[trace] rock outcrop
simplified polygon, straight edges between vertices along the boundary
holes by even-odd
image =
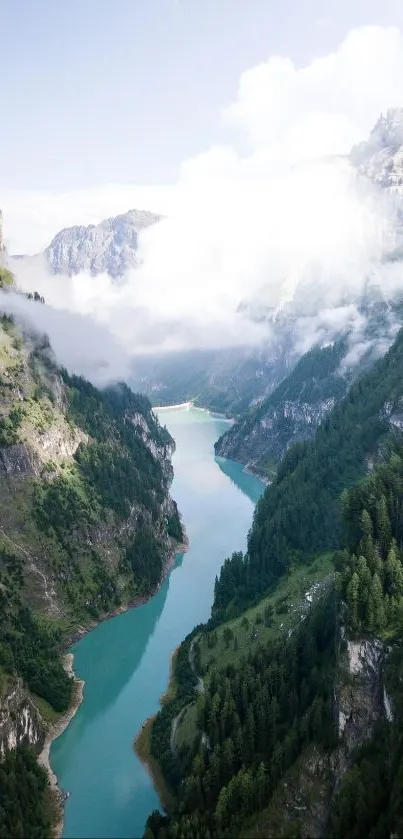
[[[159,221],[161,217],[148,211],[131,210],[126,213],[104,220],[99,225],[77,226],[64,229],[57,234],[44,252],[45,264],[53,274],[75,275],[82,272],[94,275],[106,273],[115,278],[121,276],[125,271],[138,265],[138,235],[143,230]]]
[[[5,750],[13,749],[20,745],[33,745],[38,752],[45,741],[45,728],[42,718],[25,688],[21,679],[15,679],[0,696],[0,755],[4,758]]]

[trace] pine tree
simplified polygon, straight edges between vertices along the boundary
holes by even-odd
[[[376,513],[377,535],[383,558],[386,558],[388,552],[390,547],[391,539],[391,527],[388,512],[386,499],[384,495],[382,495],[376,506]]]
[[[385,620],[385,616],[383,600],[383,593],[380,579],[377,573],[374,573],[371,584],[369,603],[368,628],[373,631],[378,631],[383,627]]]
[[[349,618],[352,629],[355,630],[358,628],[358,597],[360,582],[358,574],[354,572],[348,585],[347,590],[347,603],[349,611]]]
[[[398,556],[396,541],[393,538],[388,555],[385,570],[385,582],[388,593],[399,596],[403,594],[403,568]]]

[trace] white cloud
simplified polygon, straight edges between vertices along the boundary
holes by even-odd
[[[395,27],[368,26],[350,31],[335,52],[315,59],[307,66],[297,68],[289,58],[274,55],[266,62],[243,73],[240,80],[237,100],[224,111],[224,119],[247,133],[254,149],[269,146],[274,160],[282,159],[287,162],[293,162],[302,158],[335,153],[347,153],[352,145],[366,135],[382,110],[403,103],[403,34]]]
[[[53,306],[84,314],[108,329],[127,352],[195,346],[216,346],[260,342],[268,334],[267,327],[253,323],[237,307],[247,297],[275,309],[295,300],[302,311],[324,313],[304,342],[332,327],[326,314],[336,308],[340,316],[358,298],[369,276],[375,276],[392,294],[401,281],[398,272],[383,268],[382,257],[391,210],[368,188],[361,187],[347,161],[339,158],[323,159],[325,155],[344,155],[354,143],[364,138],[380,114],[390,107],[403,105],[403,36],[396,28],[366,27],[351,31],[335,51],[298,69],[288,57],[275,56],[241,75],[237,100],[223,111],[224,121],[235,129],[233,146],[217,146],[183,164],[178,185],[164,188],[114,186],[56,196],[47,193],[4,196],[6,232],[14,239],[17,222],[28,243],[25,250],[37,250],[55,231],[68,224],[93,222],[135,206],[167,213],[169,218],[140,235],[140,252],[144,264],[117,287],[108,277],[49,278],[35,274],[23,284],[40,289]],[[239,154],[236,137],[241,130],[251,144],[247,156]]]
[[[150,209],[163,214],[169,211],[175,202],[174,188],[167,186],[139,186],[127,184],[106,184],[94,189],[85,189],[59,193],[43,190],[3,190],[1,196],[1,206],[4,217],[4,236],[9,253],[14,254],[39,252],[46,247],[57,232],[66,227],[77,225],[97,224],[105,218],[119,214],[133,208]]]
[[[93,320],[81,314],[55,308],[31,301],[21,295],[0,292],[0,309],[12,314],[24,325],[48,336],[53,351],[60,365],[79,375],[83,375],[99,386],[104,386],[117,380],[127,380],[130,375],[130,360],[127,354],[111,333]]]

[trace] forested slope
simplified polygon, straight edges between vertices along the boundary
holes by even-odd
[[[55,815],[43,768],[37,766],[35,757],[42,748],[48,725],[68,709],[72,698],[73,682],[62,666],[61,652],[76,631],[132,600],[150,595],[160,581],[172,553],[183,536],[176,504],[168,493],[173,474],[170,457],[175,444],[166,429],[161,427],[146,398],[133,394],[124,383],[100,391],[83,379],[58,369],[47,339],[19,327],[5,314],[0,321],[0,755],[0,836],[50,836]]]
[[[174,688],[153,726],[151,748],[172,788],[174,802],[168,816],[151,815],[145,836],[163,839],[207,837],[342,836],[348,837],[401,835],[403,820],[401,789],[403,745],[399,722],[403,700],[403,661],[401,647],[403,631],[403,334],[399,334],[389,353],[353,386],[345,399],[330,413],[312,442],[292,447],[281,465],[274,485],[268,488],[257,507],[245,557],[237,553],[224,566],[217,584],[212,618],[206,627],[197,627],[178,651]],[[334,571],[320,582],[318,572],[325,567],[325,550]],[[176,734],[172,745],[172,722],[176,719]]]
[[[248,411],[221,436],[214,446],[216,454],[245,463],[264,475],[272,476],[277,464],[291,443],[313,437],[318,427],[326,415],[346,393],[351,379],[350,371],[341,371],[340,365],[347,351],[347,341],[340,340],[328,347],[315,347],[305,354],[298,362],[286,378],[259,405],[250,407]]]
[[[262,593],[298,560],[304,561],[316,553],[339,547],[341,538],[341,524],[339,498],[341,492],[355,484],[393,446],[403,420],[403,332],[401,331],[387,354],[375,364],[372,369],[353,384],[346,397],[332,410],[318,430],[313,441],[297,444],[291,447],[280,464],[275,481],[265,492],[255,510],[253,526],[249,535],[247,555],[240,559],[239,555],[225,563],[216,586],[215,609],[224,611],[233,600],[233,605],[246,602]]]

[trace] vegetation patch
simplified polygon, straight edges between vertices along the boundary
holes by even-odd
[[[237,663],[247,654],[256,651],[259,646],[268,644],[280,636],[292,633],[301,621],[305,619],[311,605],[323,593],[324,587],[330,583],[334,572],[333,555],[329,553],[316,558],[308,565],[295,566],[286,577],[279,581],[270,593],[254,606],[244,611],[239,617],[219,625],[209,632],[204,632],[196,640],[195,644],[198,651],[197,662],[201,673],[207,675],[211,669]]]

